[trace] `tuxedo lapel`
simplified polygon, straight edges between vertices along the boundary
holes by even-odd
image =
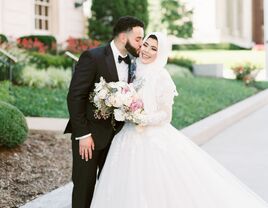
[[[105,59],[106,65],[110,75],[111,79],[111,81],[119,81],[118,75],[116,67],[114,58],[112,50],[110,44],[107,44],[106,48],[105,49]]]

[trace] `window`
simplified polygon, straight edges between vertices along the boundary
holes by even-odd
[[[45,31],[49,31],[50,27],[49,23],[50,21],[50,0],[35,0],[35,29],[38,30]]]

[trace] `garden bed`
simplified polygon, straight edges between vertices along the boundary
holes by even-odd
[[[1,195],[0,200],[0,208],[15,208],[19,207],[27,202],[32,200],[40,195],[51,191],[71,181],[72,156],[71,153],[71,141],[68,136],[45,131],[31,131],[25,143],[15,148],[11,149],[0,146],[0,191]]]

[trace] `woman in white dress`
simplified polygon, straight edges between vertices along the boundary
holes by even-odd
[[[108,154],[107,159],[96,187],[92,203],[90,208],[268,208],[268,204],[260,198],[217,162],[210,156],[170,124],[172,115],[172,110],[173,98],[177,95],[176,88],[170,76],[164,67],[167,62],[169,48],[167,42],[166,36],[157,32],[148,35],[141,49],[140,57],[137,61],[137,79],[142,78],[145,80],[143,86],[139,91],[139,94],[143,100],[146,114],[144,117],[144,126],[137,128],[134,124],[126,123],[123,128],[114,138]]]

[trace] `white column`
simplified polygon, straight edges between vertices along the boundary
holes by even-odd
[[[264,41],[266,54],[265,52],[265,65],[266,75],[265,79],[268,80],[268,0],[264,0]]]

